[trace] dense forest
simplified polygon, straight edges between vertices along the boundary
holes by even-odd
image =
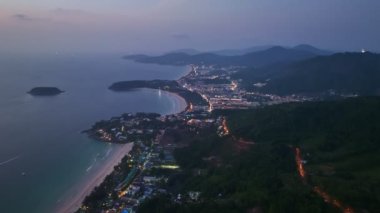
[[[249,68],[241,71],[234,76],[236,79],[242,79],[242,84],[250,90],[281,95],[300,94],[319,94],[328,92],[332,92],[342,94],[375,95],[380,94],[380,87],[378,83],[380,80],[380,54],[368,53],[340,53],[329,56],[319,56],[314,58],[288,64],[273,65],[258,69]],[[262,87],[255,87],[254,84],[259,82],[267,84]]]
[[[211,133],[205,133],[196,137],[189,146],[175,151],[175,155],[182,169],[169,180],[168,190],[175,194],[180,193],[184,195],[190,191],[201,191],[200,200],[192,202],[174,202],[170,196],[163,195],[147,201],[141,205],[139,212],[304,212],[341,212],[343,208],[349,207],[357,212],[377,212],[380,208],[380,110],[380,99],[372,96],[338,101],[285,104],[250,110],[226,111],[214,112],[226,116],[233,135],[221,138]],[[301,178],[297,171],[295,148],[301,149],[306,175],[305,179]],[[316,192],[316,188],[334,198],[335,206],[325,201],[323,197]],[[337,205],[343,206],[340,210]]]

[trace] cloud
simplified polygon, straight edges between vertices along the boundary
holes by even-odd
[[[171,37],[175,39],[181,40],[185,40],[190,39],[190,36],[186,34],[173,34]]]
[[[46,18],[42,18],[32,17],[28,15],[19,13],[20,14],[16,14],[12,15],[12,19],[13,18],[20,21],[45,21],[50,20]]]
[[[14,14],[12,17],[19,20],[26,21],[30,21],[34,20],[33,18],[28,16],[29,15],[23,14]]]

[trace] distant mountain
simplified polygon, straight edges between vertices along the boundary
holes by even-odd
[[[189,55],[194,55],[198,54],[209,53],[218,55],[223,56],[233,56],[242,55],[254,52],[266,50],[270,48],[276,46],[274,45],[265,45],[261,46],[256,46],[248,48],[240,49],[227,49],[208,51],[201,51],[191,48],[187,48],[170,51],[164,54],[183,53],[185,53]]]
[[[199,54],[202,52],[195,49],[189,48],[186,49],[180,49],[168,52],[167,54],[180,53],[184,53],[190,55],[194,55]]]
[[[316,56],[316,54],[307,51],[295,49],[290,49],[278,46],[261,51],[259,51],[237,56],[226,56],[220,55],[213,53],[204,53],[193,55],[188,54],[184,53],[171,53],[160,56],[151,57],[142,55],[135,55],[123,57],[126,59],[134,60],[138,62],[145,63],[151,63],[169,65],[181,65],[196,64],[217,65],[226,66],[231,65],[253,67],[260,67],[280,63],[288,63],[292,62],[306,59],[311,58]]]
[[[316,54],[317,55],[330,55],[334,53],[332,51],[322,50],[310,45],[306,44],[302,44],[300,45],[296,45],[298,46],[292,47],[294,48],[292,49],[305,51]]]
[[[317,94],[329,92],[333,93],[346,94],[371,95],[380,95],[380,54],[368,53],[340,53],[329,56],[319,56],[311,59],[284,65],[276,65],[258,69],[248,69],[237,73],[234,77],[242,80],[244,85],[253,90],[284,95],[295,94]],[[256,88],[254,84],[262,86]]]
[[[185,53],[189,55],[194,55],[204,53],[210,53],[219,55],[224,56],[234,56],[243,55],[255,52],[267,50],[273,47],[276,47],[276,45],[264,45],[260,46],[254,46],[249,48],[237,49],[226,49],[211,51],[204,51],[204,52],[194,49],[190,48],[180,49],[168,52],[167,54],[172,53]],[[294,47],[285,47],[288,49],[292,49],[310,52],[316,55],[330,55],[334,53],[332,51],[322,50],[310,45],[306,44],[302,44]]]
[[[257,67],[261,67],[273,64],[286,63],[297,61],[314,57],[316,55],[312,53],[302,50],[288,49],[280,46],[276,46],[269,49],[262,51],[255,52],[247,54],[240,56],[231,56],[237,65],[241,65]]]
[[[214,51],[210,51],[210,53],[213,53],[218,55],[231,56],[242,55],[255,52],[266,50],[271,48],[275,46],[276,45],[264,45],[262,46],[256,46],[248,48],[240,49],[227,49]]]

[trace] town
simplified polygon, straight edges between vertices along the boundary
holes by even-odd
[[[122,143],[134,143],[133,149],[115,169],[110,178],[105,181],[85,200],[83,205],[78,212],[89,212],[92,208],[100,208],[107,212],[134,212],[141,202],[158,194],[166,193],[171,196],[178,202],[196,201],[201,193],[194,191],[189,191],[187,195],[171,195],[166,191],[165,186],[169,176],[175,174],[177,170],[180,170],[173,155],[173,150],[187,145],[185,140],[178,140],[176,135],[180,134],[184,137],[192,138],[197,135],[201,131],[213,131],[221,137],[228,136],[229,132],[225,122],[224,117],[220,116],[215,119],[211,117],[210,113],[198,110],[196,111],[190,109],[178,114],[162,116],[158,114],[152,113],[125,114],[120,117],[115,117],[108,121],[102,121],[95,124],[90,130],[86,131],[89,136],[103,142]],[[98,200],[98,194],[106,194],[105,199]]]
[[[199,94],[208,102],[209,106],[207,110],[210,112],[215,109],[246,109],[259,106],[277,104],[291,102],[301,102],[314,100],[310,97],[293,95],[289,96],[281,96],[273,94],[265,94],[246,90],[245,87],[240,86],[241,79],[233,79],[232,76],[245,67],[233,66],[226,67],[198,65],[191,65],[191,70],[189,74],[178,80],[179,84],[188,90],[197,92]],[[265,83],[258,83],[253,86],[260,87],[265,86]]]
[[[222,115],[211,113],[218,110],[239,109],[246,109],[260,106],[291,102],[307,101],[307,98],[292,96],[282,97],[274,95],[249,92],[239,86],[239,80],[231,79],[231,75],[242,67],[220,67],[191,65],[190,73],[176,82],[186,90],[196,94],[203,98],[204,102],[193,103],[191,98],[184,97],[188,105],[184,111],[178,114],[164,115],[153,113],[138,113],[134,114],[126,113],[119,117],[114,117],[107,121],[96,122],[91,129],[85,132],[92,138],[107,143],[134,143],[132,150],[106,179],[91,195],[86,198],[78,212],[90,212],[94,209],[102,209],[102,212],[111,213],[115,212],[130,213],[135,212],[142,202],[159,194],[165,194],[176,203],[197,202],[200,198],[202,191],[189,191],[184,194],[174,194],[167,190],[167,185],[170,177],[180,173],[181,169],[177,163],[173,154],[175,149],[187,146],[190,141],[185,138],[194,138],[202,132],[213,132],[220,137],[228,136],[230,132],[225,119]],[[169,86],[161,89],[170,91]]]

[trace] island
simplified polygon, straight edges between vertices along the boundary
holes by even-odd
[[[28,92],[30,95],[37,96],[54,96],[64,92],[64,91],[61,90],[55,87],[37,87],[33,88]]]

